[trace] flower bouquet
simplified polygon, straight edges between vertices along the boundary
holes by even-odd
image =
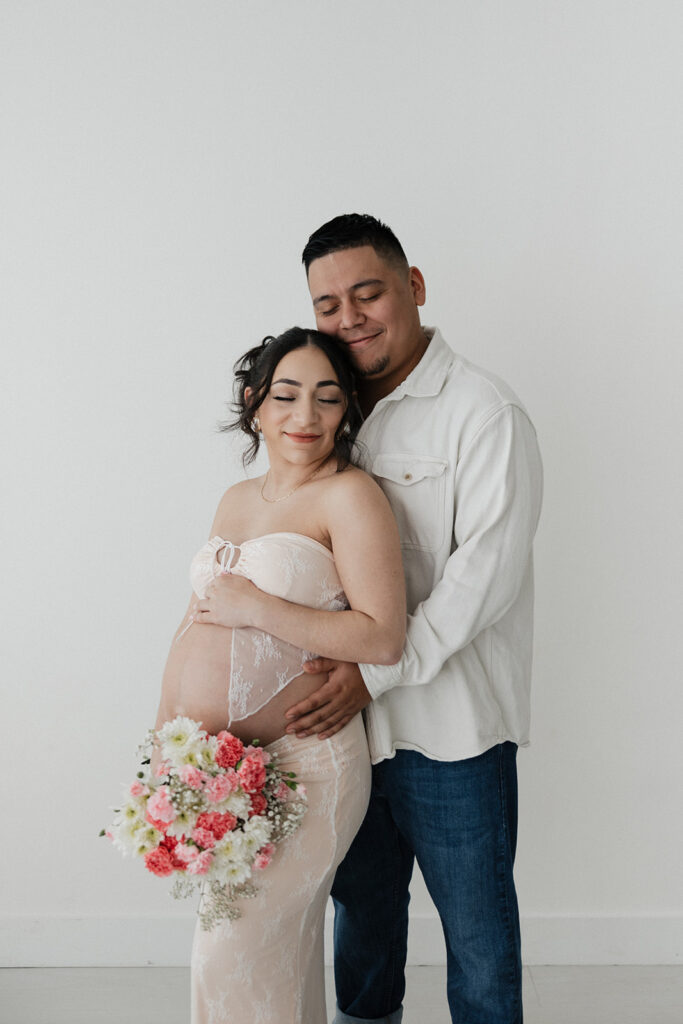
[[[108,829],[102,831],[124,855],[141,856],[149,872],[159,876],[176,875],[171,895],[180,899],[202,890],[199,915],[202,927],[208,930],[220,921],[241,916],[235,899],[256,894],[251,871],[267,868],[277,844],[298,829],[306,808],[304,787],[297,784],[293,773],[281,771],[272,757],[255,742],[248,746],[227,731],[209,736],[194,720],[179,716],[156,732],[150,730],[140,750],[143,756],[142,766]],[[159,764],[152,773],[152,752],[157,747]]]

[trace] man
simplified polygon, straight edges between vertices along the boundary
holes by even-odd
[[[303,253],[317,326],[348,346],[359,378],[359,400],[365,419],[359,438],[363,460],[389,497],[401,535],[408,599],[407,639],[401,660],[394,666],[351,665],[321,659],[310,667],[329,670],[328,682],[290,711],[289,733],[332,735],[364,707],[373,771],[373,791],[366,819],[336,876],[334,887],[337,1023],[401,1021],[408,924],[408,888],[415,857],[440,915],[447,947],[449,1005],[453,1022],[472,1024],[519,1024],[522,1020],[519,921],[513,874],[517,821],[516,750],[528,741],[533,589],[531,547],[541,505],[542,470],[534,429],[520,401],[504,383],[452,352],[437,329],[421,328],[418,309],[425,301],[425,279],[409,262],[392,231],[373,217],[352,214],[335,218],[312,234]]]

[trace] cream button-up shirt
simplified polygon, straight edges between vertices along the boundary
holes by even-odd
[[[360,670],[373,700],[364,712],[373,763],[392,757],[397,749],[414,749],[435,760],[458,760],[474,756],[503,741],[528,744],[533,608],[532,542],[540,512],[542,493],[542,467],[534,427],[516,395],[503,382],[451,351],[437,329],[426,328],[431,340],[420,362],[402,384],[375,406],[359,433],[362,466],[373,475],[390,501],[400,532],[408,602],[407,638],[401,660],[394,666],[360,665]]]

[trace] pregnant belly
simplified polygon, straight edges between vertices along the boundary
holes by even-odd
[[[284,735],[286,726],[285,713],[291,706],[309,695],[324,681],[325,675],[301,674],[295,678],[261,709],[249,717],[230,722],[229,713],[230,662],[232,630],[220,626],[193,624],[172,646],[166,666],[163,683],[164,691],[175,714],[182,714],[202,723],[203,728],[213,735],[225,728],[247,742],[257,739],[264,745]]]

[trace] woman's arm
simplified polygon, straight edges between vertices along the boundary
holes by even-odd
[[[372,478],[358,470],[351,470],[330,479],[323,493],[323,513],[331,541],[337,570],[350,606],[350,610],[337,612],[312,609],[264,593],[239,576],[219,576],[213,583],[209,600],[200,602],[195,621],[235,627],[253,626],[300,647],[330,658],[377,664],[393,664],[402,656],[406,619],[405,586],[397,526],[387,500]]]

